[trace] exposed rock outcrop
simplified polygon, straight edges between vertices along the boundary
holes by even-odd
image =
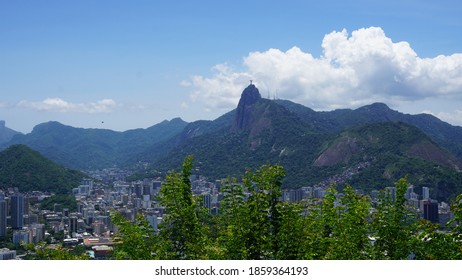
[[[234,132],[247,129],[252,123],[253,119],[252,112],[253,112],[252,108],[261,98],[259,91],[255,86],[256,85],[251,84],[242,92],[240,100],[237,107],[236,112],[235,118],[230,131]]]

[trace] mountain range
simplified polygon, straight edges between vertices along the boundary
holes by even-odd
[[[76,128],[53,122],[38,124],[30,134],[18,134],[0,144],[4,148],[14,144],[24,144],[38,151],[47,157],[67,167],[85,170],[117,166],[131,166],[140,161],[150,163],[149,173],[158,172],[163,173],[180,166],[184,157],[191,154],[195,157],[196,171],[211,178],[219,179],[228,176],[241,176],[248,167],[254,169],[266,163],[283,165],[287,174],[284,184],[288,188],[334,183],[341,184],[350,183],[357,188],[375,189],[390,185],[399,178],[407,175],[410,182],[416,186],[417,193],[423,186],[430,187],[434,198],[446,200],[462,192],[462,128],[448,124],[431,115],[426,114],[412,115],[400,113],[381,103],[376,103],[356,109],[344,109],[327,112],[319,112],[287,100],[273,100],[262,98],[255,85],[249,85],[243,92],[237,108],[212,121],[199,121],[188,123],[178,118],[162,122],[146,129],[140,129],[117,132],[109,130]]]

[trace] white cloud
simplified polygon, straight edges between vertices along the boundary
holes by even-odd
[[[183,101],[180,105],[181,108],[184,109],[188,109],[189,107],[188,103],[184,102]]]
[[[76,113],[108,113],[113,111],[117,106],[116,102],[111,99],[105,99],[94,102],[86,103],[72,103],[64,100],[60,98],[47,98],[42,101],[30,101],[24,100],[19,102],[17,105],[19,107],[29,108],[41,111],[58,112],[63,113],[67,113],[71,112]]]
[[[192,85],[190,81],[186,80],[182,80],[180,83],[180,85],[184,87],[188,87]]]
[[[385,102],[392,105],[434,97],[462,98],[462,54],[456,54],[431,58],[420,58],[407,42],[393,42],[378,26],[356,30],[350,34],[345,30],[326,34],[322,42],[323,56],[316,58],[297,47],[293,47],[285,52],[277,49],[272,49],[262,52],[252,52],[243,58],[243,71],[235,71],[225,63],[214,66],[214,73],[211,77],[195,76],[189,81],[182,82],[182,86],[191,86],[193,90],[191,97],[193,101],[203,103],[207,109],[224,108],[232,109],[236,106],[243,88],[247,85],[249,79],[253,79],[263,96],[276,94],[279,98],[292,100],[306,105],[314,109],[328,110],[338,108],[355,107],[376,102]]]
[[[454,125],[462,126],[462,110],[456,110],[445,112],[440,112],[436,113],[428,110],[425,110],[424,113],[431,114],[440,119],[446,122],[450,123]]]
[[[193,101],[200,101],[204,103],[207,109],[217,108],[219,109],[228,108],[232,104],[237,104],[242,87],[242,85],[248,82],[251,77],[248,73],[237,73],[232,71],[232,69],[225,64],[214,65],[215,75],[211,78],[205,78],[201,76],[193,76],[191,82],[194,88],[194,92],[190,95]]]

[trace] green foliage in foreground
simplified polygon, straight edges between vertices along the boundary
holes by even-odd
[[[29,253],[27,256],[27,260],[89,260],[90,258],[86,255],[83,247],[78,246],[73,249],[68,249],[58,245],[52,248],[48,245],[44,243],[38,244],[27,244],[23,246]]]
[[[120,227],[119,238],[120,243],[116,247],[116,257],[126,259],[352,259],[408,259],[412,257],[418,259],[462,259],[462,213],[461,194],[453,205],[455,216],[447,225],[448,232],[440,231],[439,226],[416,218],[404,198],[408,184],[406,179],[400,179],[395,185],[397,189],[397,197],[394,201],[384,192],[373,213],[371,202],[368,197],[356,194],[350,185],[345,188],[340,196],[334,186],[328,189],[324,200],[311,200],[298,203],[288,203],[279,201],[281,183],[285,173],[282,167],[277,165],[265,165],[255,172],[247,171],[239,184],[235,178],[226,179],[222,188],[224,194],[219,214],[210,217],[192,194],[189,178],[193,158],[189,157],[184,160],[182,172],[171,172],[161,190],[161,201],[168,211],[160,228],[159,234],[152,234],[140,215],[133,223],[116,214],[113,222]],[[244,190],[250,194],[247,198]]]
[[[124,260],[124,259],[137,260],[152,259],[152,252],[156,252],[157,237],[153,232],[152,228],[147,221],[141,215],[137,216],[134,222],[128,220],[119,213],[113,213],[112,217],[113,223],[119,225],[119,236],[114,241],[119,243],[116,247],[114,254],[114,258]]]

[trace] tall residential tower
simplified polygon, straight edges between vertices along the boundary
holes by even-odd
[[[24,195],[20,193],[17,193],[11,196],[11,225],[13,229],[22,229],[24,225]]]

